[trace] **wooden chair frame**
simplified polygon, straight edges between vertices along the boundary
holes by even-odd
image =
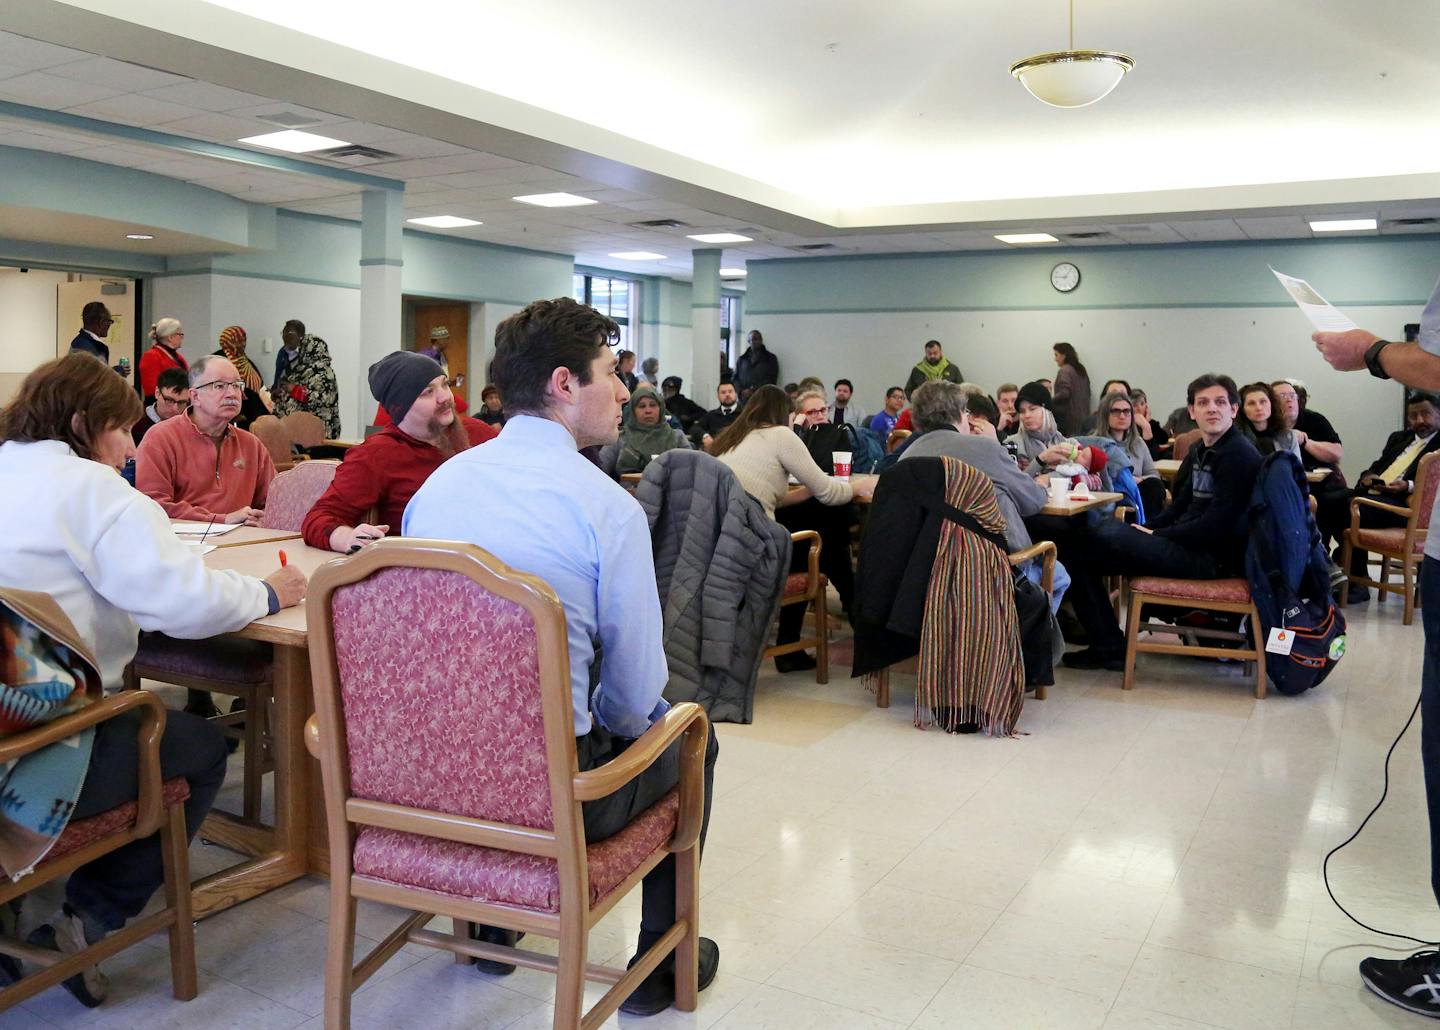
[[[816,682],[821,685],[828,684],[828,672],[829,616],[826,598],[828,579],[818,570],[822,544],[819,533],[814,530],[802,530],[791,533],[792,548],[804,543],[808,545],[807,578],[805,593],[782,597],[780,607],[802,604],[808,606],[813,604],[814,620],[814,634],[786,644],[776,644],[766,647],[761,660],[806,650],[812,647],[816,650]]]
[[[1042,571],[1041,586],[1048,598],[1053,592],[1054,574],[1058,551],[1056,544],[1051,541],[1042,541],[1020,551],[1009,553],[1008,559],[1011,566],[1018,566],[1036,558],[1042,558]],[[890,695],[889,666],[878,673],[876,679],[876,708],[886,708],[890,707]],[[1036,687],[1034,692],[1036,700],[1046,700],[1048,696],[1048,686],[1041,685]]]
[[[1430,514],[1421,503],[1429,477],[1440,473],[1435,464],[1440,452],[1432,452],[1420,460],[1411,503],[1407,506],[1392,505],[1367,497],[1351,498],[1349,527],[1344,531],[1342,541],[1341,567],[1347,574],[1347,591],[1340,594],[1340,607],[1347,607],[1348,585],[1356,584],[1377,588],[1379,602],[1384,602],[1387,593],[1400,593],[1404,599],[1403,625],[1411,625],[1419,602],[1417,572],[1424,555],[1417,552],[1417,547],[1422,549],[1428,535],[1428,527],[1420,527],[1419,521]],[[1374,581],[1367,576],[1354,576],[1349,573],[1352,554],[1358,542],[1362,506],[1388,512],[1405,519],[1403,543],[1399,549],[1365,549],[1380,557],[1380,579]],[[1399,563],[1403,581],[1397,585],[1389,581],[1391,562]]]
[[[1135,660],[1137,653],[1177,654],[1201,657],[1240,658],[1254,665],[1255,677],[1254,697],[1264,699],[1267,689],[1265,652],[1258,613],[1252,601],[1241,603],[1182,598],[1136,590],[1131,581],[1128,586],[1128,613],[1126,623],[1126,653],[1122,690],[1133,690]],[[1193,609],[1248,614],[1250,621],[1250,634],[1227,630],[1187,627],[1180,629],[1171,624],[1141,621],[1141,610],[1147,604]],[[1197,638],[1203,638],[1250,641],[1250,649],[1226,648],[1202,644],[1173,644],[1140,640],[1138,635],[1141,629],[1169,633],[1182,632]]]
[[[676,1008],[693,1012],[698,1000],[699,835],[704,813],[704,762],[709,730],[705,711],[694,703],[678,703],[616,759],[594,770],[578,772],[565,616],[556,594],[542,579],[512,569],[476,546],[454,542],[410,538],[382,540],[342,563],[327,564],[311,578],[307,599],[309,642],[316,711],[306,726],[306,744],[321,764],[330,859],[331,884],[325,994],[325,1026],[330,1030],[348,1028],[352,993],[406,943],[424,944],[468,956],[557,973],[554,1027],[591,1030],[603,1023],[673,949],[675,954]],[[542,702],[554,828],[545,830],[367,800],[351,795],[346,729],[341,710],[331,602],[334,591],[392,567],[438,569],[466,575],[483,588],[524,608],[532,616],[538,641]],[[560,908],[555,914],[445,896],[353,874],[353,848],[358,827],[380,827],[478,846],[547,857],[557,862]],[[589,904],[586,841],[580,803],[608,796],[649,767],[677,740],[681,741],[678,820],[671,840],[593,907]],[[677,857],[676,921],[628,971],[586,963],[588,930],[670,853]],[[358,964],[352,966],[357,898],[408,908],[412,913]],[[558,938],[558,956],[470,940],[466,929],[472,922]],[[587,1013],[582,1010],[586,979],[614,985]],[[451,936],[423,929],[435,914],[455,920]]]
[[[42,726],[0,741],[0,764],[7,763],[130,711],[138,712],[139,770],[136,823],[131,828],[108,835],[54,861],[42,864],[16,883],[0,877],[0,905],[70,875],[75,869],[159,830],[164,874],[164,908],[140,918],[69,957],[13,939],[0,938],[0,952],[43,967],[0,991],[0,1012],[20,1003],[162,930],[168,933],[173,997],[186,1002],[198,994],[186,831],[183,804],[164,805],[159,750],[166,719],[165,709],[158,696],[146,691],[118,693]]]

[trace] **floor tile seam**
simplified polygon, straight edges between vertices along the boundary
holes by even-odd
[[[1050,980],[1041,980],[1011,968],[1001,969],[974,962],[967,956],[960,965],[989,972],[1001,973],[1019,978],[1034,984],[1068,991],[1104,1001],[1107,1014],[1117,1001],[1125,980],[1133,967],[1134,959],[1132,959],[1113,991],[1106,995],[1084,987],[1070,986]],[[1138,942],[1130,938],[1117,938],[1136,945],[1136,955],[1143,947],[1145,942]],[[971,948],[972,956],[975,948]]]
[[[774,991],[807,1001],[818,1001],[846,1011],[853,1012],[895,1027],[906,1027],[912,1025],[913,1021],[909,1023],[901,1022],[881,1016],[875,1016],[825,998],[819,998],[773,984],[767,980],[763,985]],[[924,1013],[923,1008],[920,1014]]]

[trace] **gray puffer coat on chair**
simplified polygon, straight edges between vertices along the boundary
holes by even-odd
[[[635,493],[649,520],[663,619],[663,632],[670,679],[664,695],[671,702],[691,700],[703,705],[713,721],[752,722],[754,688],[766,642],[776,614],[790,564],[790,533],[766,515],[762,506],[742,489],[736,477],[722,462],[702,452],[675,449],[650,462]]]

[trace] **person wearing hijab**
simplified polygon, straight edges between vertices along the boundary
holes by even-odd
[[[338,408],[338,388],[327,345],[323,339],[307,333],[303,322],[292,319],[286,323],[282,331],[283,349],[277,357],[277,373],[272,391],[273,413],[279,418],[297,411],[308,411],[321,419],[330,438],[338,438],[342,432]]]
[[[139,361],[139,373],[142,395],[148,401],[156,396],[156,382],[161,372],[168,368],[177,368],[183,371],[188,370],[188,361],[180,352],[185,336],[182,325],[177,319],[166,317],[158,320],[151,328],[149,334],[152,344]]]
[[[254,420],[271,412],[271,404],[259,371],[246,355],[247,335],[242,326],[231,325],[219,333],[219,349],[215,353],[228,359],[235,367],[240,376],[244,389],[241,411],[234,423],[241,429],[247,429]]]
[[[618,475],[641,472],[653,457],[673,448],[688,448],[690,444],[682,431],[667,425],[664,401],[652,387],[642,382],[634,392],[626,408],[618,441],[613,445],[615,452],[614,474]]]

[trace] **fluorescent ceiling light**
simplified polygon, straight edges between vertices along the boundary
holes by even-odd
[[[607,256],[618,259],[641,261],[650,260],[664,260],[666,255],[645,251],[628,251],[622,252],[611,253]]]
[[[292,153],[306,153],[351,145],[348,142],[297,130],[287,130],[244,138],[238,142],[265,148]]]
[[[717,244],[753,242],[752,238],[735,233],[721,232],[719,233],[708,233],[689,235],[687,238],[704,243]]]
[[[719,274],[723,277],[743,277],[748,274],[745,269],[735,268],[721,268]]]
[[[141,241],[152,240],[155,238],[153,234],[141,233],[127,233],[125,238],[131,240],[137,240]]]
[[[1309,226],[1313,232],[1332,232],[1374,230],[1377,226],[1377,221],[1372,218],[1310,221]]]
[[[484,224],[479,221],[451,215],[438,215],[407,219],[407,223],[437,228],[458,228]]]
[[[598,203],[594,200],[563,192],[519,196],[512,197],[512,200],[541,207],[564,207],[588,205]]]
[[[997,234],[993,237],[999,241],[1010,244],[1036,244],[1059,243],[1058,239],[1049,233],[1019,233],[1017,234]]]

